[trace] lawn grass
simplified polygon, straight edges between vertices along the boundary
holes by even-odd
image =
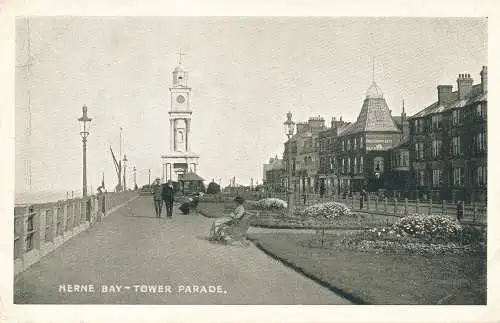
[[[224,202],[212,203],[200,202],[198,205],[196,210],[203,215],[210,218],[215,218],[223,216],[228,214],[233,209],[231,209],[234,204],[235,203],[229,202]]]
[[[248,236],[253,240],[265,251],[276,256],[297,269],[311,276],[368,304],[387,305],[431,305],[441,303],[459,305],[478,305],[486,303],[486,256],[474,255],[429,255],[395,254],[355,251],[339,247],[326,249],[310,247],[310,243],[315,234],[299,233],[259,233]],[[340,239],[340,236],[329,236],[329,239]]]

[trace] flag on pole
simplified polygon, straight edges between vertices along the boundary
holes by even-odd
[[[104,189],[105,187],[104,176],[104,172],[102,173],[102,177],[101,188]]]

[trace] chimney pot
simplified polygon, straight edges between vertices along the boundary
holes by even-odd
[[[470,77],[470,74],[460,74],[463,76],[458,78],[457,81],[458,90],[459,100],[461,100],[465,99],[470,92],[472,88],[473,81]]]

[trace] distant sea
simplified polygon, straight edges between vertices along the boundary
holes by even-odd
[[[66,191],[48,191],[46,192],[34,192],[32,193],[28,192],[16,193],[15,198],[15,205],[26,204],[33,204],[40,203],[55,202],[59,200],[66,200]],[[82,195],[78,192],[74,192],[74,198],[79,197]],[[71,198],[71,191],[68,197]]]

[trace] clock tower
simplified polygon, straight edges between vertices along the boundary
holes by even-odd
[[[196,173],[198,164],[199,156],[191,151],[190,142],[191,120],[192,112],[190,104],[190,99],[191,89],[187,83],[188,73],[183,67],[179,58],[179,63],[172,73],[173,79],[172,87],[170,89],[170,105],[169,118],[170,122],[169,133],[169,137],[170,141],[168,154],[162,156],[163,178],[163,183],[169,180],[177,182],[181,176],[189,172]]]

